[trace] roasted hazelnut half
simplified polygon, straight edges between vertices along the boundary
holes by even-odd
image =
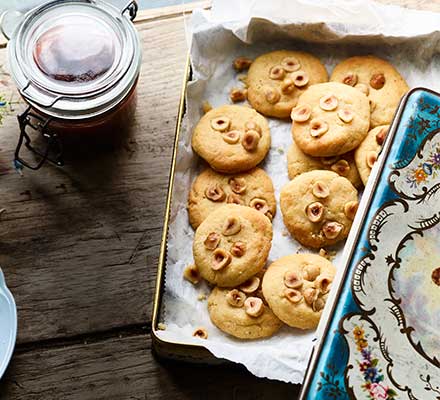
[[[276,88],[272,87],[266,87],[264,91],[266,100],[271,104],[275,104],[279,101],[281,96],[279,92]]]
[[[239,88],[232,88],[230,91],[229,95],[230,99],[233,103],[245,101],[247,98],[247,89]]]
[[[308,288],[304,290],[304,298],[307,304],[311,306],[317,299],[319,294],[318,290],[317,290],[314,288]]]
[[[375,75],[374,73],[370,80],[370,86],[375,89],[378,90],[382,88],[385,84],[385,77],[383,73],[376,73]]]
[[[294,57],[285,57],[281,62],[282,67],[283,67],[286,72],[292,72],[296,71],[300,69],[300,62]]]
[[[327,222],[323,225],[322,229],[325,237],[329,239],[334,239],[338,237],[341,232],[343,228],[343,225],[337,222],[333,221],[329,222]]]
[[[323,310],[325,306],[325,302],[322,298],[318,298],[313,302],[312,307],[312,308],[314,312],[318,312]]]
[[[233,193],[227,196],[227,203],[230,204],[244,205],[245,204],[244,202],[239,195]]]
[[[282,66],[278,65],[275,65],[270,69],[269,74],[270,79],[278,80],[282,80],[283,79],[285,75],[285,71]]]
[[[373,168],[374,164],[377,160],[378,156],[377,152],[373,151],[369,151],[366,155],[366,163],[369,168]]]
[[[320,108],[326,111],[330,111],[335,110],[338,106],[338,99],[333,95],[326,95],[321,97],[319,102],[320,106]]]
[[[231,255],[226,251],[224,249],[218,248],[214,250],[213,255],[213,262],[211,266],[212,269],[216,271],[220,270],[230,264],[230,263],[232,259]]]
[[[354,116],[354,113],[351,111],[347,109],[340,109],[342,110],[338,110],[337,116],[338,114],[339,119],[345,123],[349,123],[353,120]]]
[[[350,170],[351,169],[349,164],[346,160],[342,159],[338,161],[331,166],[331,170],[337,173],[341,176],[347,176]]]
[[[307,265],[303,268],[302,273],[303,279],[312,282],[318,277],[320,273],[320,268],[317,266],[312,264],[308,264],[310,265]]]
[[[355,85],[355,88],[362,92],[363,93],[367,96],[369,95],[369,88],[366,84],[360,83],[359,83]]]
[[[228,182],[233,192],[239,194],[245,193],[247,187],[245,178],[241,177],[231,177]]]
[[[217,131],[223,132],[228,130],[231,122],[229,118],[225,116],[220,116],[222,117],[217,117],[212,119],[210,123],[212,128]]]
[[[312,110],[310,106],[308,105],[302,105],[296,107],[292,109],[291,114],[291,119],[296,122],[306,122],[310,118]]]
[[[246,57],[239,57],[234,60],[233,65],[234,69],[239,72],[249,69],[249,68],[252,63],[254,61]]]
[[[324,275],[319,275],[316,279],[314,283],[314,287],[321,293],[323,294],[327,294],[330,290],[330,289],[332,282],[332,278],[329,277]]]
[[[327,184],[322,181],[317,181],[313,184],[312,188],[312,192],[315,197],[320,198],[327,198],[330,194],[330,190]]]
[[[241,229],[241,224],[238,218],[237,217],[229,216],[226,220],[223,226],[222,232],[224,236],[231,236],[237,234]]]
[[[226,296],[226,300],[230,306],[239,308],[243,306],[245,302],[246,298],[246,295],[242,292],[236,289],[232,289],[234,290],[229,291]]]
[[[225,142],[229,144],[236,144],[240,140],[241,132],[242,131],[236,130],[232,130],[230,131],[229,131],[222,133],[222,137]]]
[[[219,234],[215,232],[210,232],[212,233],[209,233],[204,242],[204,245],[206,249],[210,250],[214,250],[218,245],[220,241],[220,236]]]
[[[245,307],[245,311],[249,316],[253,317],[257,317],[261,315],[264,311],[264,306],[263,302],[260,298],[256,297],[249,297],[245,300],[244,307]]]
[[[289,78],[285,78],[281,85],[281,89],[282,93],[287,94],[291,94],[295,89],[295,85],[293,80]]]
[[[300,70],[292,73],[291,77],[296,87],[303,87],[307,85],[309,81],[309,79],[308,74],[304,71]]]
[[[284,275],[284,285],[289,288],[296,289],[300,288],[303,284],[303,280],[302,279],[295,271],[287,271]]]
[[[256,150],[260,139],[260,135],[256,131],[250,130],[244,133],[241,143],[244,149],[247,151],[251,152]]]
[[[320,137],[328,131],[329,127],[328,123],[318,118],[315,118],[311,120],[310,125],[310,134],[311,136],[316,138]]]
[[[240,286],[240,290],[244,292],[245,293],[249,294],[254,292],[259,288],[260,284],[260,280],[259,278],[254,276],[249,279],[241,285]]]
[[[220,202],[224,200],[226,196],[225,193],[222,188],[219,184],[215,184],[215,185],[207,187],[205,190],[205,197],[214,202]]]
[[[238,242],[233,243],[233,244],[230,251],[233,256],[238,258],[243,256],[245,254],[246,250],[246,244],[238,241]]]
[[[347,202],[344,207],[344,213],[346,216],[348,218],[352,220],[354,219],[359,205],[358,201],[349,201],[351,202]]]
[[[259,198],[255,198],[250,201],[249,206],[253,208],[267,216],[270,210],[266,200]]]
[[[261,137],[262,130],[261,129],[261,128],[256,122],[252,121],[248,121],[247,123],[246,121],[244,128],[245,126],[245,131],[251,130],[254,131],[258,132]]]
[[[184,279],[185,279],[195,285],[199,283],[201,279],[200,273],[198,267],[193,264],[186,267],[183,274]]]
[[[306,207],[306,213],[309,220],[314,223],[321,221],[323,217],[325,208],[322,203],[319,202],[315,202],[310,204]]]
[[[193,336],[202,339],[206,339],[208,338],[208,334],[206,329],[201,327],[199,328],[198,328],[193,332]]]
[[[303,297],[302,293],[298,290],[290,288],[286,288],[283,292],[284,297],[292,303],[295,304],[299,303],[303,298]]]
[[[358,80],[358,77],[356,73],[348,73],[343,79],[342,81],[343,83],[353,87],[357,84]]]
[[[376,140],[377,144],[382,145],[384,142],[388,132],[388,128],[384,127],[379,130],[379,131],[376,135]]]

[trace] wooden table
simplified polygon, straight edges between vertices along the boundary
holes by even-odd
[[[232,367],[202,367],[158,361],[151,354],[151,308],[159,250],[168,177],[177,109],[187,51],[181,6],[141,13],[136,23],[144,48],[144,58],[139,87],[138,112],[133,122],[135,134],[129,138],[121,149],[102,151],[78,164],[59,169],[48,166],[37,173],[25,171],[22,178],[13,168],[11,162],[19,130],[13,113],[4,118],[0,133],[0,207],[7,210],[0,216],[0,262],[18,306],[19,327],[16,351],[7,373],[0,384],[0,400],[49,400],[130,399],[134,400],[167,399],[259,399],[296,398],[298,387],[256,378],[243,369]],[[440,11],[440,3],[420,0],[382,0],[388,3],[397,3]],[[12,92],[9,76],[0,74],[0,93]],[[5,65],[6,51],[3,47],[0,51],[0,64]]]

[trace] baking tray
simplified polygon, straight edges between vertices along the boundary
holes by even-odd
[[[438,331],[440,314],[440,94],[420,87],[409,92],[401,102],[391,127],[381,155],[374,167],[345,248],[342,279],[337,290],[333,291],[332,307],[328,307],[318,330],[318,338],[304,382],[300,400],[349,399],[391,399],[404,398],[426,400],[438,400],[440,396],[440,335]]]

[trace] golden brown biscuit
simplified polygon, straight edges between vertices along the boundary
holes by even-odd
[[[298,147],[294,141],[287,152],[287,164],[289,179],[293,179],[302,173],[314,170],[331,170],[348,179],[354,186],[358,188],[362,186],[362,182],[355,163],[353,152],[350,152],[339,156],[329,157],[312,157],[302,152]]]
[[[263,294],[271,309],[278,318],[290,326],[302,329],[313,329],[317,327],[335,275],[335,268],[329,261],[322,257],[312,254],[295,254],[280,258],[269,266],[263,278],[262,288]]]
[[[270,221],[265,215],[252,208],[233,204],[229,204],[221,207],[207,217],[199,226],[196,231],[193,244],[193,254],[195,263],[199,269],[201,276],[210,283],[223,287],[236,287],[263,269],[271,247],[272,235],[272,226]]]
[[[304,173],[298,176],[282,188],[280,198],[280,205],[286,227],[295,239],[305,246],[313,248],[319,248],[334,244],[346,238],[350,230],[358,205],[358,192],[348,180],[331,171],[317,170]]]
[[[274,188],[270,178],[260,167],[247,172],[233,175],[224,175],[207,168],[194,180],[189,196],[188,207],[190,223],[195,229],[212,212],[225,204],[232,203],[253,207],[264,214],[271,220],[275,214],[276,208],[276,200],[274,194]]]
[[[408,85],[400,74],[391,64],[384,60],[370,55],[371,56],[358,56],[347,59],[337,65],[334,70],[331,76],[331,81],[344,83],[359,89],[367,95],[371,103],[371,128],[381,125],[390,124],[400,100],[404,94],[409,90]]]
[[[309,86],[314,84],[328,81],[328,74],[323,64],[315,57],[307,53],[294,51],[280,50],[260,55],[251,65],[249,70],[247,79],[248,89],[248,100],[255,109],[265,115],[281,118],[288,118],[291,110],[297,103],[299,97]]]
[[[269,127],[265,118],[254,110],[248,107],[233,105],[225,105],[211,110],[204,115],[195,128],[192,137],[192,146],[195,152],[208,162],[213,169],[225,173],[234,173],[247,171],[253,168],[263,160],[269,150],[271,142]]]
[[[292,111],[291,116],[293,121],[292,126],[292,136],[298,147],[306,154],[317,157],[330,157],[347,153],[357,147],[365,137],[368,132],[370,121],[370,111],[368,99],[363,93],[349,86],[334,82],[312,85],[301,96],[296,107]]]
[[[362,180],[364,184],[366,184],[370,175],[373,166],[377,159],[389,129],[389,125],[383,125],[372,129],[364,140],[361,144],[355,151],[355,162]]]

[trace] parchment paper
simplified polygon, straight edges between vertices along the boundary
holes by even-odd
[[[159,333],[162,339],[176,342],[195,343],[206,346],[215,356],[243,364],[255,375],[295,383],[302,381],[316,332],[305,332],[287,327],[271,338],[263,340],[241,341],[226,335],[213,326],[209,319],[206,300],[197,300],[200,294],[209,294],[209,287],[204,283],[194,286],[181,278],[184,268],[192,262],[192,249],[193,231],[189,224],[186,207],[190,184],[204,165],[191,148],[191,132],[202,115],[201,103],[207,99],[214,107],[229,103],[229,88],[241,86],[231,65],[236,56],[254,57],[265,52],[277,49],[289,49],[309,51],[321,59],[330,73],[337,62],[351,55],[373,54],[391,61],[406,79],[411,87],[424,86],[440,91],[440,66],[438,53],[440,48],[440,14],[409,10],[362,1],[249,0],[214,0],[212,13],[200,10],[194,12],[191,23],[192,40],[191,53],[193,80],[189,85],[187,93],[187,111],[179,143],[168,239],[168,253],[165,290],[161,317],[167,328]],[[272,146],[262,166],[273,180],[278,201],[281,187],[288,182],[286,152],[292,140],[289,123],[270,119]],[[273,222],[274,236],[268,263],[282,256],[304,250],[286,233],[278,203],[277,213]],[[208,340],[192,338],[194,328],[204,326],[209,334]],[[337,267],[342,252],[339,247],[334,263]]]

